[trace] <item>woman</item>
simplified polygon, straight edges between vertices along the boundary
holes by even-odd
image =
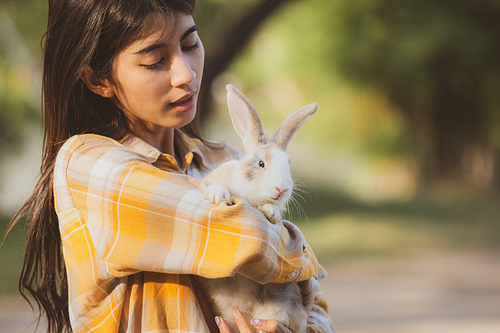
[[[207,142],[200,135],[196,107],[203,69],[204,53],[192,16],[196,0],[83,0],[73,1],[51,0],[44,51],[43,88],[45,135],[41,177],[33,194],[13,220],[12,226],[29,211],[30,227],[26,254],[20,285],[31,294],[46,314],[49,331],[100,332],[182,331],[201,332],[214,331],[229,332],[223,318],[213,318],[205,298],[191,278],[192,274],[213,278],[226,277],[238,272],[262,283],[294,280],[302,282],[304,303],[310,311],[309,326],[311,330],[328,332],[333,330],[324,301],[312,276],[324,277],[324,271],[313,256],[306,256],[304,248],[308,246],[299,230],[288,222],[272,225],[258,212],[239,199],[233,206],[212,206],[203,197],[203,186],[198,180],[222,160],[239,156],[238,152],[230,147]],[[287,332],[286,327],[272,320],[251,320],[263,332]],[[236,308],[235,313],[241,332],[249,331],[250,327]]]

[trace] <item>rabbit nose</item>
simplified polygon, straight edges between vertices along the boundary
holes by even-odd
[[[283,190],[279,188],[277,186],[276,189],[278,192],[276,199],[279,199],[283,194],[286,190],[287,189]]]

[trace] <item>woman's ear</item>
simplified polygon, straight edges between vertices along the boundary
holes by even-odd
[[[82,73],[81,78],[90,91],[94,92],[96,94],[106,98],[111,98],[115,95],[111,84],[109,80],[97,77],[89,65],[86,70]]]

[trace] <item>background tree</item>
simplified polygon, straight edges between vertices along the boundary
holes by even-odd
[[[203,41],[206,53],[206,57],[201,96],[202,96],[201,111],[204,118],[209,118],[213,110],[213,96],[210,88],[215,78],[229,67],[234,60],[249,43],[262,25],[274,12],[293,0],[248,0],[239,2],[229,1],[202,1],[198,2],[196,18],[197,24],[203,32]]]
[[[359,84],[372,86],[384,92],[405,118],[411,133],[414,144],[413,148],[420,160],[422,172],[426,180],[447,179],[466,179],[480,187],[488,187],[494,184],[495,168],[498,174],[498,147],[494,143],[498,138],[500,102],[498,91],[500,87],[500,2],[492,0],[475,1],[457,0],[434,1],[430,0],[362,0],[358,1],[338,1],[335,7],[338,19],[329,26],[341,35],[331,54],[337,68],[343,76]]]

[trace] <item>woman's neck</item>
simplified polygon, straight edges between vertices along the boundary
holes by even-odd
[[[174,139],[174,135],[175,129],[171,128],[163,128],[163,130],[154,132],[140,128],[131,128],[133,134],[140,138],[161,152],[168,154],[175,158]]]

